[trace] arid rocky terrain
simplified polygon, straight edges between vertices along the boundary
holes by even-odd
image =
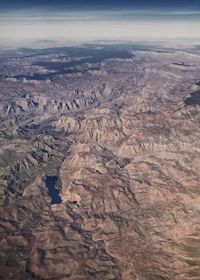
[[[0,52],[0,214],[0,279],[5,280],[68,280],[200,280],[200,274],[200,52],[198,47],[191,49],[176,49],[141,47],[136,47],[129,45],[90,45],[71,48],[5,50]]]

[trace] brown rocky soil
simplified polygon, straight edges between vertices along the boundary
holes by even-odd
[[[99,69],[76,74],[57,75],[53,81],[29,81],[1,78],[0,133],[0,174],[1,194],[0,217],[0,279],[17,280],[33,279],[66,280],[194,280],[200,279],[200,124],[200,106],[195,98],[191,99],[192,93],[200,90],[198,83],[200,76],[200,58],[198,54],[181,51],[167,52],[149,52],[135,51],[133,57],[128,59],[109,59],[102,62]],[[47,177],[55,176],[62,203],[52,204],[45,181]]]

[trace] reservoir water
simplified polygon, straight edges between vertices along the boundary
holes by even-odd
[[[59,191],[56,187],[56,183],[58,178],[57,176],[47,176],[46,179],[46,186],[48,189],[48,194],[51,198],[51,203],[52,205],[56,204],[60,204],[62,201],[60,195],[59,196]]]

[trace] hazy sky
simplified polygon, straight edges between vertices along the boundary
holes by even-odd
[[[0,5],[0,41],[4,43],[10,42],[53,39],[53,40],[72,41],[97,40],[133,40],[137,39],[146,40],[153,40],[187,38],[200,38],[200,1],[190,0],[171,0],[167,1],[147,0],[134,1],[126,0],[105,0],[107,1],[99,0],[76,0],[72,1],[56,0],[33,0],[9,0],[1,0]]]
[[[63,6],[77,9],[92,8],[90,9],[98,8],[102,8],[106,9],[110,7],[111,8],[134,7],[144,8],[149,7],[154,8],[169,7],[171,8],[178,7],[183,9],[188,8],[195,8],[200,7],[199,0],[142,0],[70,0],[72,1],[66,0],[0,0],[0,7],[11,8],[23,8],[45,6],[59,7]]]

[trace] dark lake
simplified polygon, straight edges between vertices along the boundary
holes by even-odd
[[[59,194],[59,190],[56,187],[56,185],[58,178],[57,176],[47,176],[46,179],[46,186],[48,189],[48,194],[51,198],[51,203],[52,205],[56,204],[60,204],[62,202],[61,198]]]
[[[199,105],[200,105],[200,90],[198,91],[196,91],[192,93],[191,92],[191,96],[185,99],[184,102],[186,106]]]

